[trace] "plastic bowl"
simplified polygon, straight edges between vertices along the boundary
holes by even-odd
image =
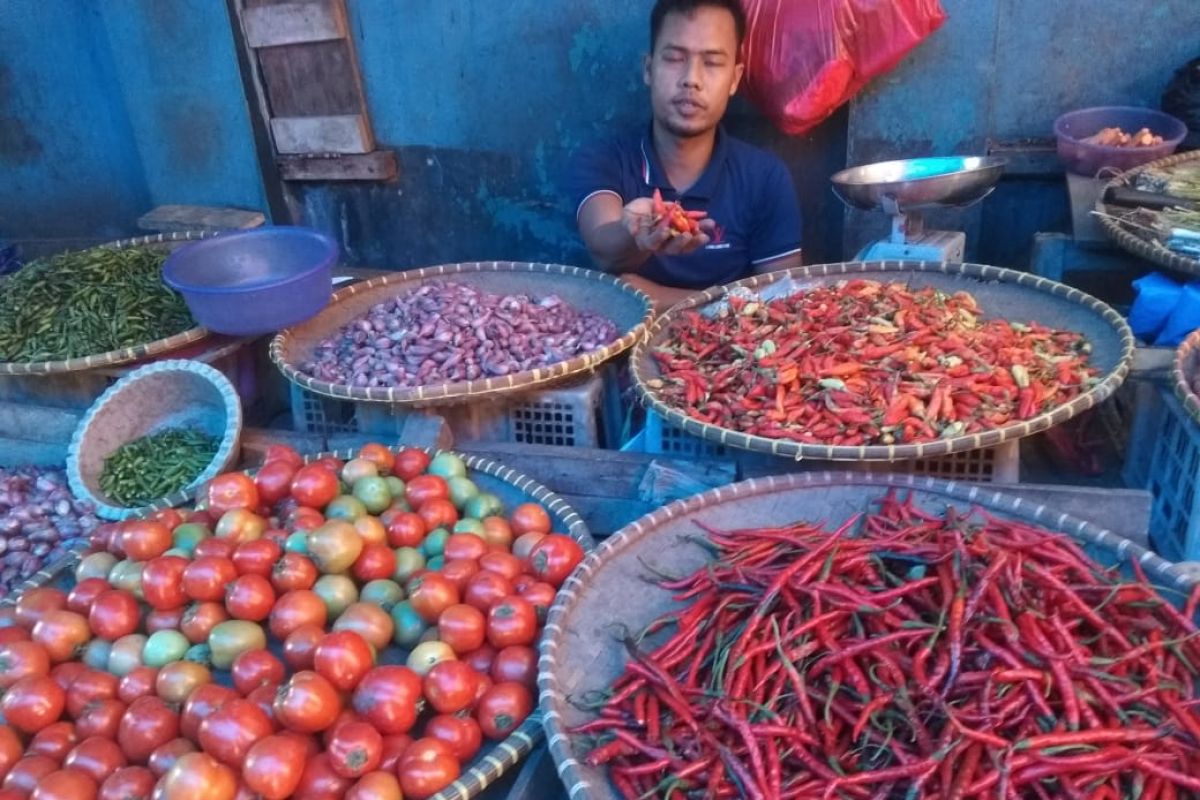
[[[261,335],[307,321],[326,306],[332,293],[332,268],[338,257],[338,247],[331,238],[314,230],[298,227],[274,226],[222,235],[185,246],[172,253],[163,264],[163,279],[167,285],[180,292],[197,322],[214,332],[240,336]]]
[[[1172,154],[1187,134],[1186,124],[1176,118],[1160,111],[1137,107],[1116,106],[1081,109],[1063,114],[1054,123],[1058,154],[1065,167],[1072,173],[1094,178],[1101,169],[1109,168],[1124,171]],[[1081,141],[1107,127],[1117,127],[1132,135],[1145,127],[1163,139],[1162,144],[1146,147],[1119,147],[1095,145]]]

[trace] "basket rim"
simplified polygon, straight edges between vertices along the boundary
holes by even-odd
[[[1191,382],[1197,370],[1196,360],[1200,355],[1200,328],[1190,334],[1176,349],[1172,372],[1174,392],[1194,422],[1200,424],[1200,396],[1195,391]]]
[[[1108,181],[1098,195],[1095,206],[1102,228],[1117,244],[1128,252],[1169,269],[1191,274],[1200,274],[1200,259],[1181,255],[1168,249],[1158,241],[1144,238],[1126,230],[1110,211],[1113,207],[1102,200],[1110,189],[1127,185],[1138,173],[1150,169],[1162,169],[1194,161],[1200,161],[1200,149],[1167,156],[1122,172]]]
[[[269,349],[270,358],[289,381],[317,394],[337,399],[403,405],[434,405],[533,389],[581,373],[591,371],[630,348],[643,339],[654,316],[653,304],[645,293],[612,275],[596,270],[558,264],[503,261],[479,261],[441,265],[383,275],[350,285],[336,292],[323,313],[336,308],[338,303],[356,295],[391,286],[416,285],[435,278],[474,273],[499,272],[522,272],[554,274],[611,286],[639,300],[643,307],[643,319],[616,340],[595,350],[549,366],[493,378],[437,383],[415,387],[360,388],[320,381],[301,371],[297,365],[287,360],[287,352],[295,335],[294,328],[285,329],[272,338]]]
[[[1174,565],[1145,548],[1091,522],[1023,500],[1017,493],[998,491],[983,486],[911,475],[828,471],[784,474],[746,480],[669,503],[622,528],[590,551],[563,584],[547,616],[545,631],[539,646],[538,697],[548,744],[558,774],[572,799],[593,797],[593,784],[572,750],[563,711],[570,688],[561,684],[557,674],[557,655],[565,629],[561,620],[579,601],[579,593],[596,569],[663,524],[679,518],[692,517],[707,508],[733,500],[774,494],[801,488],[860,486],[883,490],[890,488],[924,491],[1003,513],[1089,543],[1110,547],[1121,559],[1138,560],[1150,575],[1190,590],[1194,580]]]
[[[1128,374],[1135,351],[1135,339],[1126,321],[1115,309],[1078,289],[1035,275],[1004,268],[968,263],[916,261],[855,261],[806,266],[761,275],[707,290],[684,300],[656,319],[645,336],[634,348],[630,362],[635,386],[641,399],[668,422],[686,432],[726,446],[783,457],[832,461],[892,461],[925,458],[991,447],[1009,440],[1026,437],[1057,425],[1098,404],[1114,393]],[[984,431],[918,444],[842,446],[804,443],[766,438],[708,424],[689,416],[664,402],[648,384],[653,378],[649,350],[683,312],[714,303],[738,289],[758,289],[781,280],[834,276],[857,277],[872,273],[904,273],[909,272],[936,272],[979,280],[1012,283],[1069,300],[1091,310],[1117,330],[1121,340],[1121,356],[1116,366],[1088,391],[1054,409],[1027,420]]]
[[[110,351],[62,360],[35,362],[0,362],[0,375],[56,375],[128,363],[175,350],[208,337],[211,332],[199,325],[180,333],[150,342]],[[121,249],[169,244],[174,242],[206,239],[217,236],[219,232],[199,231],[172,232],[122,239],[98,245],[94,248]]]
[[[97,516],[108,521],[117,521],[186,503],[194,496],[197,489],[228,468],[237,457],[243,424],[243,411],[237,390],[225,375],[207,363],[194,360],[169,359],[152,363],[132,371],[110,386],[94,401],[76,427],[69,444],[66,465],[68,482],[74,495],[85,499],[94,506]],[[81,472],[81,451],[86,434],[98,415],[114,397],[144,378],[163,373],[183,373],[201,377],[210,383],[220,394],[225,415],[225,428],[217,451],[203,471],[183,488],[142,506],[126,507],[114,505],[89,490]]]

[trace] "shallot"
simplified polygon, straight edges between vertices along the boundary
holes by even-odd
[[[69,490],[64,471],[32,467],[21,467],[10,469],[0,469],[0,597],[7,596],[13,587],[30,578],[38,569],[59,559],[70,550],[82,546],[100,523],[89,503],[75,499]]]

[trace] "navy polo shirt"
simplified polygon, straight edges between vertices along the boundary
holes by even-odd
[[[710,162],[695,184],[680,195],[671,187],[653,146],[649,128],[584,149],[576,155],[564,185],[577,214],[586,200],[599,193],[614,193],[625,204],[638,197],[650,197],[657,186],[665,199],[679,201],[688,210],[705,210],[718,227],[711,243],[684,256],[652,256],[639,271],[641,276],[668,287],[702,289],[748,277],[756,264],[799,252],[801,245],[801,215],[791,175],[779,157],[733,137],[719,127]]]

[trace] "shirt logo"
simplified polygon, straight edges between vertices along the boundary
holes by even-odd
[[[730,245],[725,240],[725,230],[722,225],[716,224],[710,236],[710,243],[706,245],[706,249],[727,249]]]

